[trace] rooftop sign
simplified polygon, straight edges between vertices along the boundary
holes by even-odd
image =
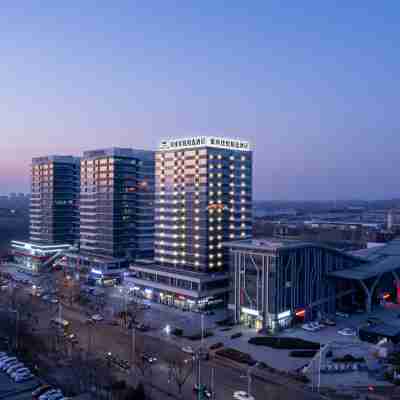
[[[179,150],[192,148],[205,147],[223,148],[233,150],[246,151],[250,151],[250,142],[233,139],[217,137],[211,137],[201,136],[199,137],[187,138],[181,139],[169,140],[165,140],[160,143],[159,150],[163,151],[174,150]]]

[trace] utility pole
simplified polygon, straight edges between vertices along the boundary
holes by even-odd
[[[212,367],[211,372],[211,381],[210,385],[211,395],[211,400],[215,400],[215,391],[214,387],[215,375],[215,367]]]
[[[136,347],[136,333],[134,324],[132,324],[131,335],[131,370],[133,374],[134,367],[136,360],[136,353],[135,355]]]
[[[247,377],[248,383],[247,381],[248,386],[247,388],[247,392],[250,398],[251,394],[251,386],[252,382],[250,370],[252,369],[249,367],[248,366],[247,373]]]

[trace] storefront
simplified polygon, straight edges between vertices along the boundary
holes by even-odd
[[[11,245],[14,261],[17,265],[17,267],[25,272],[33,274],[40,274],[45,268],[54,264],[61,257],[63,252],[68,250],[72,247],[69,245],[42,245],[26,242],[12,241]]]

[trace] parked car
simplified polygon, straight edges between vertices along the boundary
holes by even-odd
[[[9,362],[8,362],[4,364],[1,368],[1,369],[5,371],[10,367],[14,365],[19,363],[19,361],[18,360],[14,360]]]
[[[333,319],[325,318],[321,320],[321,323],[327,326],[336,326],[336,322]]]
[[[21,362],[17,362],[17,363],[10,366],[6,369],[6,373],[9,374],[10,374],[19,368],[23,367],[25,365]]]
[[[15,357],[6,357],[6,358],[1,360],[0,363],[0,368],[1,368],[5,365],[13,361],[15,361],[18,359]]]
[[[235,391],[233,394],[233,399],[238,400],[255,400],[255,398],[251,395],[244,391]]]
[[[30,370],[26,367],[23,367],[19,368],[10,374],[10,376],[14,379],[17,375],[21,375],[21,374],[26,372],[30,372]]]
[[[383,324],[383,321],[380,319],[376,317],[369,317],[366,321],[368,325],[374,325]]]
[[[92,320],[97,322],[105,320],[104,319],[104,317],[99,314],[93,314],[91,318]]]
[[[336,313],[336,317],[337,316],[345,318],[349,318],[350,317],[349,313],[344,312],[340,311],[337,311]]]
[[[143,360],[149,363],[151,363],[151,364],[156,362],[157,360],[158,359],[154,356],[147,354],[143,354],[142,357]]]
[[[315,332],[321,329],[317,326],[311,323],[307,323],[302,325],[302,329],[310,332]]]
[[[356,334],[356,330],[353,328],[343,328],[338,330],[338,334],[345,336],[355,336]]]
[[[61,390],[59,389],[52,389],[48,391],[47,391],[43,394],[38,397],[38,400],[48,400],[50,396],[56,393],[58,393],[62,394]]]
[[[14,381],[17,383],[21,383],[34,378],[34,375],[32,373],[28,372],[20,375],[15,376]]]
[[[182,346],[182,351],[188,354],[194,354],[194,351],[192,347],[190,346],[184,346],[183,348]]]
[[[42,395],[51,390],[53,390],[52,386],[45,384],[40,386],[32,392],[32,398],[35,400],[39,398]]]

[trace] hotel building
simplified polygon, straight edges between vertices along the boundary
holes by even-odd
[[[154,265],[135,263],[131,266],[135,276],[133,280],[135,290],[158,301],[187,308],[226,304],[229,287],[228,265],[229,259],[222,246],[225,241],[252,238],[252,154],[249,143],[244,141],[211,137],[194,137],[196,138],[163,141],[156,153],[155,251]]]

